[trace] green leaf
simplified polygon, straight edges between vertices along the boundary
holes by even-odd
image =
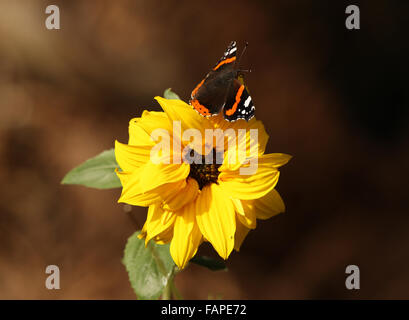
[[[139,239],[138,236],[141,231],[137,231],[129,238],[125,248],[123,262],[127,270],[132,288],[139,299],[157,299],[162,293],[164,289],[172,278],[175,265],[170,254],[169,245],[159,245],[150,240],[146,248],[144,239]]]
[[[189,261],[199,265],[207,268],[213,271],[226,270],[227,272],[227,268],[224,262],[207,256],[196,256]]]
[[[119,167],[115,160],[114,148],[103,152],[93,158],[89,159],[66,174],[61,183],[64,184],[71,184],[82,185],[93,188],[102,189],[118,188],[121,187],[121,183],[114,170]]]
[[[164,91],[164,98],[169,99],[179,99],[180,101],[180,97],[175,93],[170,89],[172,88],[169,88]]]

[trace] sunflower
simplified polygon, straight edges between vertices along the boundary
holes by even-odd
[[[148,243],[151,239],[160,244],[170,243],[170,253],[177,266],[182,270],[196,253],[200,244],[204,241],[210,242],[219,255],[224,259],[228,258],[233,249],[239,251],[241,245],[250,230],[256,227],[257,219],[267,219],[285,210],[283,200],[275,189],[279,176],[278,168],[288,162],[291,156],[282,153],[264,154],[268,136],[262,123],[254,118],[247,122],[243,120],[232,122],[225,121],[222,115],[206,118],[199,115],[191,106],[180,100],[172,100],[156,97],[164,112],[144,111],[141,117],[132,119],[129,124],[129,140],[127,145],[115,140],[115,156],[120,168],[117,173],[123,187],[119,202],[137,206],[149,206],[147,217],[140,235]],[[215,136],[205,139],[210,130],[233,133],[233,135]],[[242,174],[246,170],[250,169],[253,160],[257,169],[251,174]],[[194,162],[185,160],[195,158]]]

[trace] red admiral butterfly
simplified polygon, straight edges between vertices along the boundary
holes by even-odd
[[[235,121],[238,119],[250,120],[254,115],[255,108],[251,98],[244,84],[238,80],[241,77],[243,72],[248,72],[251,70],[240,70],[236,67],[238,64],[236,57],[237,46],[235,41],[232,41],[222,57],[215,66],[197,86],[191,93],[191,98],[189,102],[195,110],[205,117],[218,114],[223,109],[224,118],[229,121]],[[247,46],[247,42],[238,60],[239,62]]]

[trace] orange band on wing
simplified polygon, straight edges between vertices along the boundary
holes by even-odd
[[[193,99],[195,100],[191,100],[191,104],[194,108],[196,110],[202,115],[205,116],[210,116],[211,114],[208,109],[199,103],[197,99]]]
[[[241,85],[236,95],[236,99],[234,104],[233,104],[232,108],[229,109],[225,111],[226,115],[230,116],[234,114],[236,111],[238,104],[239,104],[242,93],[245,87],[244,85]]]
[[[204,83],[205,79],[203,79],[196,87],[192,92],[191,95],[192,99],[194,97],[199,89],[202,85]]]
[[[236,59],[235,55],[234,57],[227,59],[224,60],[220,62],[217,66],[213,68],[213,70],[217,70],[218,68],[224,64],[227,64],[232,62],[236,60]]]

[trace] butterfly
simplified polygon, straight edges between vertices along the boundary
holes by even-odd
[[[243,73],[251,70],[238,70],[238,63],[243,55],[248,44],[246,44],[239,59],[236,59],[237,46],[236,41],[232,41],[221,58],[205,77],[195,88],[192,92],[189,104],[200,114],[205,117],[216,115],[223,109],[223,115],[226,120],[231,121],[235,121],[239,119],[244,119],[248,121],[254,116],[255,108],[251,97],[243,82]]]

